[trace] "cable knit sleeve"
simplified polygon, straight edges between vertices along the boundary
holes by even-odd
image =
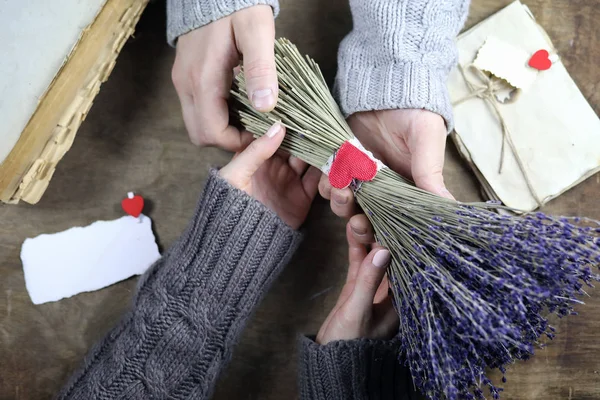
[[[280,220],[278,216],[256,200],[231,186],[213,171],[206,186],[193,218],[185,232],[171,248],[142,278],[135,296],[132,309],[108,335],[90,351],[85,361],[59,395],[58,399],[168,399],[209,398],[220,372],[231,358],[233,348],[249,318],[270,285],[288,262],[300,242],[300,235]]]
[[[170,45],[175,46],[178,37],[186,33],[245,8],[257,5],[268,5],[272,7],[276,17],[279,11],[279,5],[278,0],[167,0],[167,40]]]
[[[360,111],[413,108],[426,109],[441,115],[445,119],[449,132],[453,126],[452,112],[446,85],[448,74],[457,60],[456,37],[464,23],[468,12],[469,0],[350,0],[354,26],[340,46],[338,57],[338,72],[336,80],[336,94],[345,116]]]

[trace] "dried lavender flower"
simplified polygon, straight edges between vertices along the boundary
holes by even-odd
[[[492,209],[498,205],[488,203],[462,204],[444,200],[415,188],[409,196],[401,187],[406,183],[396,179],[391,171],[386,170],[371,182],[363,185],[356,198],[363,207],[378,208],[378,214],[387,217],[370,219],[376,229],[394,232],[394,236],[379,237],[384,246],[394,249],[390,275],[397,309],[401,320],[399,333],[406,362],[411,370],[415,384],[432,399],[485,399],[483,387],[487,387],[492,398],[498,398],[501,391],[485,375],[485,368],[499,368],[504,372],[505,366],[517,360],[529,358],[544,336],[553,339],[555,332],[544,315],[548,312],[563,316],[570,315],[580,296],[585,294],[584,288],[600,278],[590,267],[600,265],[600,222],[587,220],[587,227],[575,224],[576,219],[550,217],[541,213],[529,214],[522,217],[497,215]],[[403,212],[401,219],[387,200],[390,196]]]
[[[416,386],[431,399],[484,399],[487,391],[496,400],[502,389],[495,386],[485,374],[486,368],[497,368],[504,374],[509,363],[530,357],[545,337],[552,339],[556,333],[544,315],[554,313],[561,317],[574,313],[573,307],[585,293],[584,288],[600,278],[591,268],[600,265],[600,223],[583,218],[556,218],[539,213],[516,216],[499,215],[495,211],[503,207],[496,202],[464,204],[436,196],[415,187],[413,183],[384,167],[372,181],[362,183],[355,193],[357,201],[373,224],[378,240],[391,251],[392,259],[388,272],[396,309],[400,317],[399,335],[402,351],[401,360],[409,366]],[[276,121],[281,121],[288,129],[282,148],[319,169],[339,147],[353,136],[331,95],[316,63],[308,57],[304,59],[289,41],[281,38],[276,44],[276,58],[280,88],[278,104],[271,113],[259,113],[252,108],[247,99],[243,72],[237,76],[232,93],[236,101],[235,116],[250,132],[260,136]]]

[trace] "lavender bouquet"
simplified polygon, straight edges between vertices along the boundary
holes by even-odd
[[[371,181],[354,182],[355,197],[373,225],[379,242],[390,250],[392,258],[388,274],[400,320],[401,360],[409,366],[415,385],[430,399],[484,399],[486,388],[494,399],[499,398],[500,389],[485,374],[486,368],[497,368],[504,373],[507,365],[530,357],[536,347],[543,346],[544,336],[553,339],[555,332],[545,316],[556,313],[559,317],[574,314],[573,305],[582,302],[578,299],[600,276],[592,272],[592,267],[600,265],[600,222],[582,218],[556,218],[540,213],[517,216],[499,215],[496,210],[504,207],[495,203],[461,203],[439,197],[415,187],[413,183],[383,165]],[[237,77],[231,93],[236,102],[234,114],[245,128],[257,136],[261,135],[276,121],[281,121],[288,130],[282,148],[319,169],[328,164],[344,143],[356,140],[330,93],[317,64],[308,57],[303,58],[289,41],[280,38],[275,48],[280,90],[278,105],[271,113],[254,111],[248,101],[243,71]]]

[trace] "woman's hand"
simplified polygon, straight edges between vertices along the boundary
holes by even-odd
[[[258,5],[243,9],[223,18],[178,37],[176,58],[172,71],[172,79],[180,100],[185,124],[191,140],[194,144],[202,146],[215,146],[231,151],[240,151],[244,146],[243,136],[235,127],[230,125],[227,101],[235,67],[239,65],[241,54],[250,100],[256,109],[265,112],[273,109],[277,101],[278,89],[274,52],[275,29],[273,11],[269,5]]]
[[[316,194],[321,171],[308,165],[298,158],[276,152],[282,142],[285,135],[285,127],[276,122],[264,136],[251,142],[242,152],[235,155],[231,162],[221,169],[219,174],[233,186],[244,191],[261,202],[276,213],[281,219],[294,229],[298,229],[306,218],[312,202]],[[249,135],[251,141],[251,135],[244,131],[243,136]]]
[[[346,225],[346,232],[349,248],[349,267],[346,282],[335,306],[321,327],[316,338],[316,342],[323,345],[336,340],[350,340],[359,338],[382,339],[391,339],[398,330],[398,317],[393,307],[391,296],[388,292],[388,282],[386,276],[386,268],[391,260],[389,251],[375,244],[371,243],[373,249],[368,253],[366,242],[374,242],[368,221],[364,215],[357,215]],[[356,227],[364,227],[362,234],[356,232]]]
[[[453,198],[445,186],[442,173],[447,132],[443,118],[437,114],[426,110],[406,109],[398,109],[355,113],[349,117],[348,122],[352,130],[361,143],[386,165],[403,176],[413,180],[417,186],[432,193],[449,198]],[[319,185],[319,191],[324,198],[331,200],[331,207],[334,213],[340,217],[349,218],[357,212],[357,208],[354,203],[352,190],[348,188],[343,190],[332,188],[328,180],[327,176],[323,176]]]

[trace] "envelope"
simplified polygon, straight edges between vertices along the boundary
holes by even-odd
[[[600,170],[600,120],[582,94],[555,52],[549,37],[536,22],[529,9],[518,1],[516,1],[458,37],[459,66],[451,72],[448,85],[455,116],[455,130],[451,135],[460,153],[471,166],[489,198],[499,200],[505,205],[524,211],[532,211],[586,179]],[[491,101],[475,96],[468,82],[481,81],[472,65],[487,42],[501,43],[507,48],[516,50],[512,62],[531,78],[524,83],[512,102]],[[528,58],[539,50],[547,50],[555,60],[549,70],[542,71],[532,70],[518,55],[524,52]],[[507,71],[510,57],[499,56],[496,61],[497,65],[485,66],[488,70]],[[483,70],[492,79],[505,78]],[[514,148],[509,147],[508,138],[514,143]],[[507,131],[511,138],[505,137]]]

